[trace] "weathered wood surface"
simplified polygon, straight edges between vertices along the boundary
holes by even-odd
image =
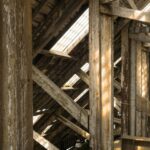
[[[77,74],[81,79],[82,80],[88,85],[89,85],[89,75],[84,72],[80,69],[77,73]]]
[[[147,35],[143,33],[138,33],[140,34],[129,34],[129,38],[133,39],[137,41],[147,43],[145,42],[150,43],[150,36]]]
[[[67,58],[72,59],[70,58],[72,57],[67,54],[62,52],[56,51],[42,50],[42,51],[38,53],[48,56],[53,55],[51,56],[55,56]]]
[[[35,131],[33,131],[33,139],[36,141],[47,150],[60,150],[58,148],[51,143],[38,133]]]
[[[112,32],[113,34],[112,18],[108,16],[100,14],[99,15],[100,3],[101,1],[90,0],[90,34],[89,32],[90,55],[89,59],[90,63],[90,120],[89,125],[90,133],[91,137],[90,146],[93,150],[97,149],[108,150],[112,150],[113,148],[113,143],[112,145],[113,137],[113,103],[113,92],[112,94],[113,89],[112,84],[113,86],[113,60],[112,56],[113,52],[112,47]]]
[[[121,77],[121,88],[122,92],[121,90],[122,96],[122,134],[124,135],[128,135],[129,133],[129,89],[130,91],[129,86],[129,75],[130,77],[129,72],[129,46],[128,48],[129,43],[128,38],[129,40],[128,35],[128,26],[127,26],[122,30],[121,35],[121,54],[122,60]]]
[[[110,9],[103,7],[101,7],[100,12],[108,15],[112,15],[128,19],[139,21],[147,23],[150,23],[150,17],[149,12],[144,12],[139,10],[135,10],[126,8],[113,6],[113,7],[108,8]]]
[[[31,32],[32,27],[31,16],[31,7],[30,0],[1,0],[0,3],[0,64],[0,115],[0,149],[3,150],[27,150],[32,149],[33,136],[32,129],[32,59],[32,46],[31,42],[32,40],[31,36],[32,30]]]
[[[44,35],[41,36],[39,40],[38,38],[38,44],[35,49],[33,53],[33,57],[34,59],[36,55],[37,57],[37,55],[41,50],[42,49],[46,46],[51,39],[58,34],[58,30],[59,32],[64,26],[65,22],[68,22],[71,18],[79,9],[80,8],[87,2],[87,0],[84,0],[80,1],[70,1],[70,4],[68,8],[63,11],[63,14],[61,11],[60,15],[61,14],[58,18],[55,18],[55,19],[51,25],[50,24],[47,30]]]
[[[72,98],[71,98],[66,94],[54,83],[46,76],[39,70],[34,66],[32,67],[33,71],[33,80],[49,94],[55,100],[67,111],[78,121],[85,127],[88,128],[88,113],[76,103],[74,102]]]
[[[136,87],[136,79],[135,81],[136,75],[136,44],[135,40],[132,40],[131,38],[130,43],[131,43],[130,48],[130,86],[129,84],[130,88],[130,103],[129,101],[130,109],[130,116],[129,114],[130,122],[130,134],[131,136],[135,136],[135,129],[136,113],[136,93],[135,95]]]

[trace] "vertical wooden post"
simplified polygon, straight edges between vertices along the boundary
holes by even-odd
[[[1,51],[0,58],[0,117],[0,150],[27,150],[32,149],[32,143],[33,139],[32,128],[32,76],[31,72],[32,56],[32,46],[31,42],[32,40],[31,36],[32,32],[31,30],[32,26],[31,19],[31,7],[30,0],[1,0],[0,3],[0,53]]]
[[[89,125],[90,133],[91,137],[90,146],[93,150],[112,150],[113,148],[113,143],[112,145],[113,139],[113,82],[113,53],[112,44],[113,22],[111,17],[99,13],[100,5],[100,1],[98,0],[90,0],[90,31],[89,35],[90,51],[90,86],[90,120]]]
[[[136,41],[131,39],[130,46],[130,103],[129,101],[130,109],[130,117],[129,115],[130,121],[130,134],[131,136],[135,136],[135,126],[136,116],[135,118],[136,114],[136,93],[135,95],[136,87],[136,79],[135,81],[136,75]]]
[[[129,71],[129,49],[128,44],[129,46],[128,37],[128,26],[126,26],[121,32],[121,54],[122,60],[121,77],[121,85],[122,101],[122,134],[124,135],[128,135],[129,133],[129,84],[130,80]]]

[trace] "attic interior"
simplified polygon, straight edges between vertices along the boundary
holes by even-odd
[[[47,0],[0,0],[0,48],[1,52],[0,59],[0,129],[0,150],[104,150],[150,150],[150,49],[150,0]]]

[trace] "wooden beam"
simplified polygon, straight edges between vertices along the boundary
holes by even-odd
[[[131,8],[136,9],[137,9],[137,7],[134,1],[135,0],[127,0],[131,7]]]
[[[132,32],[130,35],[129,33],[129,38],[134,39],[134,40],[146,43],[150,43],[150,36],[147,35],[143,33],[133,34]]]
[[[108,15],[112,15],[124,18],[138,21],[148,23],[150,23],[150,17],[149,12],[144,12],[139,10],[135,10],[126,8],[113,6],[114,7],[110,6],[110,8],[102,7],[101,6],[100,12]]]
[[[49,55],[55,56],[67,58],[70,58],[68,59],[73,58],[71,56],[63,52],[56,51],[42,50],[38,53],[48,56],[51,56]]]
[[[31,8],[31,0],[1,0],[0,3],[0,115],[0,149],[3,150],[28,150],[33,149],[33,144],[32,121],[32,62],[32,31]]]
[[[101,0],[101,2],[99,3],[104,4],[109,3],[114,1],[116,0]]]
[[[129,133],[129,75],[130,77],[129,72],[129,49],[128,44],[129,46],[128,31],[128,26],[126,26],[121,32],[121,54],[122,60],[121,77],[121,85],[122,101],[122,134],[124,135],[128,135]]]
[[[135,131],[136,131],[135,127],[136,115],[136,93],[135,95],[136,87],[136,79],[135,81],[136,77],[136,41],[132,39],[131,38],[130,44],[131,42],[130,46],[130,50],[131,48],[130,53],[130,86],[129,84],[130,88],[130,103],[129,101],[130,107],[130,115],[129,113],[130,121],[130,134],[131,136],[135,136]]]
[[[80,80],[83,80],[88,86],[89,84],[89,75],[84,72],[80,69],[76,74],[82,79]]]
[[[75,124],[73,123],[72,122],[61,115],[56,115],[56,118],[65,125],[70,128],[77,133],[83,137],[89,140],[90,138],[90,134],[86,131],[81,128]]]
[[[122,148],[120,149],[125,150],[129,149],[132,150],[138,149],[143,150],[149,150],[150,144],[150,138],[143,137],[129,136],[123,136],[122,138],[122,142],[121,146]]]
[[[35,131],[33,131],[33,139],[37,142],[47,150],[60,150],[58,148],[51,143],[38,133]]]
[[[52,81],[45,75],[39,70],[34,66],[32,67],[33,71],[33,80],[49,94],[54,100],[58,103],[69,113],[79,122],[85,127],[88,128],[88,113],[76,103],[74,102],[72,98],[71,98],[67,95]]]
[[[112,47],[113,39],[112,41],[113,26],[113,22],[111,17],[99,13],[100,7],[100,0],[90,0],[90,28],[89,37],[90,49],[89,47],[90,55],[89,59],[90,61],[90,118],[89,127],[91,138],[90,145],[91,149],[95,149],[100,150],[98,149],[107,150],[112,150],[113,148],[113,92],[112,94],[113,88],[113,57],[112,59],[113,51]]]

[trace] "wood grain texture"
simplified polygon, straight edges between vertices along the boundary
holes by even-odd
[[[30,0],[1,0],[0,3],[0,47],[1,54],[0,55],[0,66],[1,70],[0,75],[0,109],[1,113],[0,120],[1,127],[0,132],[1,130],[0,139],[0,149],[5,150],[27,150],[32,149],[33,136],[32,131],[32,57],[32,43],[31,45],[32,38],[31,36],[32,32],[31,11],[31,7]]]

